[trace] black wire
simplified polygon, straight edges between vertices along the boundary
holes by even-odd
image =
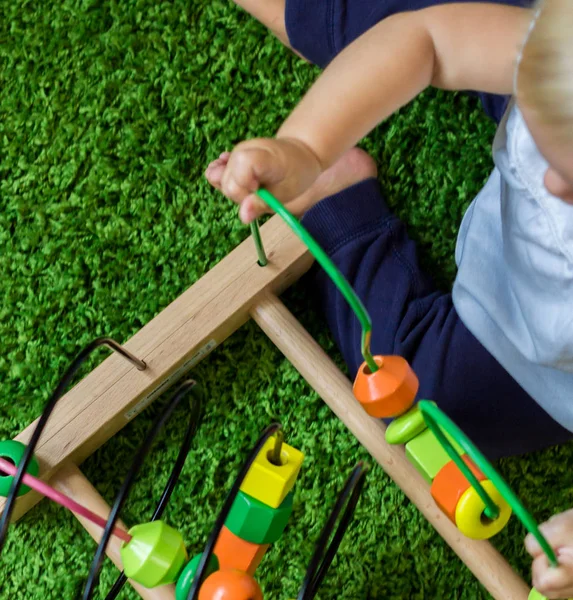
[[[173,398],[152,425],[145,438],[136,453],[129,470],[116,497],[93,560],[83,593],[82,600],[91,600],[94,588],[97,583],[106,547],[109,541],[123,506],[154,440],[164,425],[171,417],[175,409],[185,395],[196,386],[196,381],[188,380],[180,385]],[[168,501],[173,488],[179,476],[179,472],[174,472],[179,464],[182,469],[184,460],[181,460],[181,451],[167,486],[172,485],[170,490],[166,487],[159,505],[154,514],[162,513]],[[200,414],[200,401],[191,404],[193,416]],[[199,418],[193,419],[197,423]]]
[[[365,481],[364,476],[369,467],[360,461],[355,467],[348,478],[326,523],[317,542],[315,552],[311,560],[300,591],[297,600],[313,600],[331,564],[351,521]],[[339,518],[340,522],[333,535],[332,532]],[[327,545],[332,536],[332,541]]]
[[[145,369],[145,363],[137,359],[113,340],[109,338],[98,338],[91,342],[80,352],[66,371],[46,405],[41,415],[24,452],[8,494],[0,522],[0,554],[4,546],[7,531],[14,508],[16,499],[21,486],[23,477],[27,470],[41,435],[58,401],[62,396],[80,367],[94,350],[104,345],[110,347],[132,363],[140,370]]]
[[[251,466],[269,438],[276,432],[281,429],[281,424],[275,423],[266,428],[243,465],[239,474],[235,480],[232,487],[218,516],[208,539],[188,594],[186,600],[196,600],[201,582],[202,582],[218,538],[242,484]]]
[[[161,497],[151,518],[151,522],[160,519],[168,504],[173,491],[178,481],[193,439],[199,423],[201,408],[201,399],[199,393],[199,401],[192,403],[189,422],[179,453]],[[120,592],[127,581],[126,575],[122,572],[107,595],[105,600],[114,600]],[[197,385],[192,391],[200,391],[201,387]]]

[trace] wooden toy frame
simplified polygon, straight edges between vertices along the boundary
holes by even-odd
[[[530,588],[488,541],[475,541],[464,537],[433,501],[428,485],[406,457],[403,446],[389,446],[385,440],[385,425],[380,421],[369,417],[353,396],[351,383],[278,298],[279,294],[301,277],[311,266],[313,259],[304,245],[278,216],[274,216],[260,229],[269,261],[267,266],[260,268],[252,238],[247,239],[190,288],[146,325],[125,344],[126,348],[148,365],[146,371],[139,371],[116,354],[109,356],[60,400],[38,444],[36,455],[40,463],[40,477],[104,517],[109,513],[109,507],[81,472],[77,466],[249,319],[253,319],[427,519],[496,600],[527,600]],[[174,600],[174,586],[167,586],[150,590],[131,583],[144,600]],[[18,500],[14,519],[21,516],[42,498],[33,491]],[[121,568],[119,553],[120,540],[113,539],[106,550],[110,559]],[[80,518],[82,524],[94,539],[98,540],[102,530]],[[26,443],[34,427],[35,421],[14,438]]]

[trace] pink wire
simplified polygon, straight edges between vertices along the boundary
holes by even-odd
[[[80,504],[68,497],[34,476],[28,474],[24,474],[23,481],[24,484],[55,502],[68,509],[72,512],[89,520],[103,529],[106,527],[106,520]],[[12,476],[16,474],[17,468],[14,464],[0,457],[0,470]],[[127,543],[133,538],[128,533],[116,526],[112,533]]]

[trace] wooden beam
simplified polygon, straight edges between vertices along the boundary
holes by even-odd
[[[387,444],[385,440],[385,426],[383,422],[369,417],[354,398],[351,383],[276,296],[268,295],[251,308],[251,316],[305,379],[410,499],[496,600],[527,600],[530,589],[505,560],[489,542],[471,540],[462,535],[452,522],[442,513],[431,497],[428,484],[406,458],[404,448]]]
[[[279,217],[275,216],[261,228],[269,263],[266,267],[259,267],[252,238],[247,239],[184,293],[133,336],[124,346],[149,365],[145,371],[139,371],[115,353],[100,364],[60,400],[40,440],[36,452],[41,468],[40,477],[50,480],[65,461],[79,464],[108,440],[164,391],[248,320],[249,310],[262,292],[269,291],[279,294],[303,275],[312,263],[311,254]],[[13,518],[19,518],[41,499],[37,494],[30,492],[18,500]],[[15,438],[27,442],[36,423],[35,421]],[[3,498],[0,502],[0,512],[4,504]]]

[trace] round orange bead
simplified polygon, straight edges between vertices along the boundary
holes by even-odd
[[[374,360],[379,367],[378,371],[372,373],[366,363],[362,363],[355,380],[353,390],[355,396],[369,415],[378,418],[390,418],[399,416],[409,410],[413,404],[419,385],[418,379],[407,361],[399,356],[375,356]]]
[[[263,600],[262,592],[260,587],[253,577],[244,572],[237,570],[220,570],[209,576],[201,587],[199,594],[199,600]]]

